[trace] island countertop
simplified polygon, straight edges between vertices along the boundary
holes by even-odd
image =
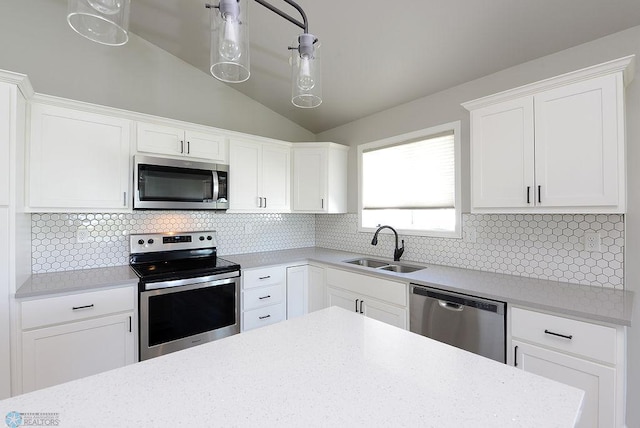
[[[581,408],[584,392],[336,307],[332,307],[297,318],[100,374],[0,401],[2,417],[12,411],[23,413],[48,413],[58,418],[60,427],[248,426],[407,426],[442,427],[573,427]]]

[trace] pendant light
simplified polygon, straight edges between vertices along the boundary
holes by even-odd
[[[210,70],[213,76],[219,80],[229,83],[238,83],[246,81],[250,77],[247,11],[247,0],[220,0],[218,5],[205,4],[205,7],[211,10],[211,65]],[[302,22],[292,17],[264,0],[253,0],[304,30],[297,40],[297,46],[289,47],[291,53],[290,64],[292,68],[291,73],[291,100],[294,105],[301,108],[311,108],[319,106],[322,101],[322,91],[319,49],[320,45],[317,38],[308,32],[308,24],[306,15],[300,6],[292,0],[284,0],[301,14]]]
[[[68,9],[67,20],[72,29],[84,37],[95,42],[100,43],[105,45],[116,46],[124,45],[128,40],[129,13],[130,5],[130,0],[68,0]]]

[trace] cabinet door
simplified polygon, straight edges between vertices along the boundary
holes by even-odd
[[[289,212],[291,207],[290,204],[290,178],[291,174],[290,163],[290,148],[276,145],[267,144],[263,144],[262,149],[262,178],[261,182],[262,186],[260,196],[264,198],[263,207],[269,212]]]
[[[131,364],[135,361],[135,342],[132,327],[132,313],[127,313],[33,330],[22,333],[23,392],[28,392]]]
[[[325,212],[328,206],[327,201],[327,173],[326,169],[327,161],[327,150],[322,148],[294,148],[293,197],[293,210],[305,212]]]
[[[343,289],[331,287],[330,286],[326,288],[326,299],[328,307],[337,306],[350,311],[359,312],[360,309],[358,305],[359,301],[359,296],[356,294]]]
[[[287,269],[287,319],[289,319],[304,315],[308,312],[308,287],[309,283],[308,278],[308,265],[301,266],[289,267]]]
[[[613,427],[622,425],[621,420],[617,425],[615,419],[615,382],[616,376],[615,369],[599,364],[515,340],[511,340],[517,368],[581,389],[585,392],[582,415],[577,427]]]
[[[325,300],[325,290],[326,286],[325,281],[325,269],[317,266],[309,265],[308,268],[308,312],[311,312],[323,309],[327,307]]]
[[[187,156],[201,158],[220,163],[228,164],[228,160],[227,147],[228,143],[226,137],[223,135],[193,131],[185,131],[186,146],[185,150]]]
[[[12,106],[12,93],[11,86],[0,83],[0,205],[9,205],[10,169],[10,150],[11,128],[11,122],[14,117]]]
[[[230,140],[229,161],[229,204],[231,210],[243,210],[256,212],[260,211],[259,196],[261,171],[262,159],[261,144],[247,141]]]
[[[540,199],[538,205],[551,207],[570,206],[616,206],[619,202],[619,168],[624,167],[618,164],[622,156],[624,132],[621,120],[622,113],[618,109],[622,95],[618,93],[620,75],[608,75],[547,91],[535,96],[535,133],[536,185],[540,187]]]
[[[407,330],[407,310],[402,308],[396,307],[374,299],[365,297],[362,310],[365,316],[372,318],[403,329]]]
[[[471,152],[472,186],[472,208],[521,207],[533,206],[534,166],[534,151],[533,97],[525,97],[519,99],[482,108],[471,112]]]
[[[184,130],[178,128],[162,125],[137,122],[137,150],[141,152],[145,152],[170,155],[182,155],[186,153]]]
[[[4,238],[0,240],[0,400],[4,399],[9,397],[11,392],[10,387],[11,383],[10,372],[10,330],[9,301],[9,284],[10,280],[9,271],[9,209],[4,207],[0,207],[0,236]]]
[[[406,309],[400,308],[372,298],[355,294],[346,290],[332,287],[327,287],[327,300],[328,306],[337,306],[344,309],[361,313],[366,316],[400,328],[406,329],[407,323],[407,313]]]
[[[122,211],[129,207],[128,191],[131,179],[129,153],[131,122],[123,119],[53,106],[33,104],[31,111],[31,130],[29,174],[29,205],[36,210],[104,209]]]

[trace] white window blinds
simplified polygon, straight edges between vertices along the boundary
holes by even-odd
[[[362,155],[362,175],[363,209],[434,209],[455,207],[455,152],[453,131],[417,141],[365,151]]]

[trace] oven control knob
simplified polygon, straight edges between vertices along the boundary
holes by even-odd
[[[207,235],[207,240],[210,240],[208,241],[212,240],[212,236],[210,234],[208,237]]]
[[[144,243],[144,240],[140,239],[139,241],[138,239],[138,244],[141,245],[145,244]]]
[[[153,244],[154,242],[154,240],[152,239],[150,239],[146,242],[149,244]]]
[[[199,239],[200,241],[204,241],[205,237],[204,239],[204,236],[200,236]]]

